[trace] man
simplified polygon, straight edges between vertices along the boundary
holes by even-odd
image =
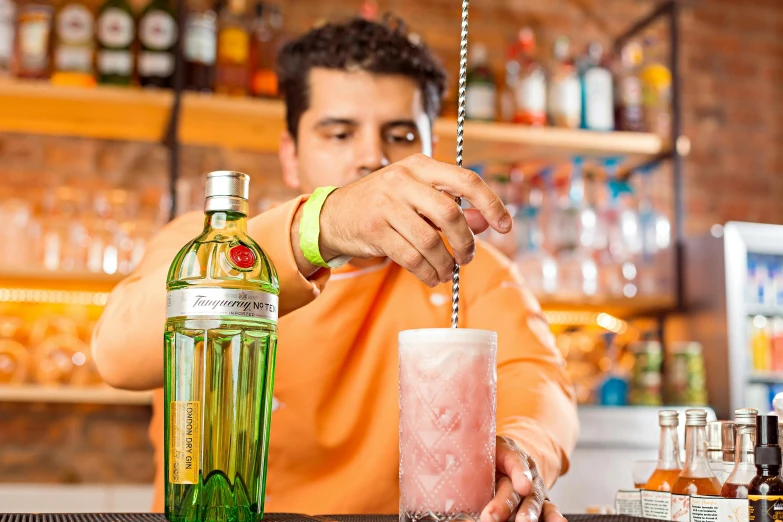
[[[398,472],[397,335],[402,329],[449,326],[450,280],[455,260],[463,266],[460,326],[498,331],[497,497],[482,512],[482,522],[504,522],[514,516],[517,522],[563,522],[555,506],[544,500],[546,489],[568,466],[567,456],[576,444],[577,422],[571,385],[537,302],[511,269],[508,261],[473,237],[490,226],[503,234],[511,231],[511,218],[501,202],[474,173],[428,159],[433,147],[432,127],[444,86],[444,73],[424,47],[411,42],[402,29],[360,20],[317,28],[285,46],[279,58],[280,82],[285,95],[288,131],[283,135],[279,154],[286,183],[307,195],[320,186],[341,186],[327,198],[321,210],[318,248],[324,261],[350,255],[354,261],[340,269],[322,269],[310,263],[300,249],[298,232],[305,195],[248,220],[248,234],[260,243],[278,269],[281,290],[278,358],[269,463],[267,510],[314,513],[392,513],[398,511]],[[151,390],[163,386],[162,342],[166,272],[177,251],[200,232],[203,216],[193,212],[170,223],[152,242],[139,268],[113,291],[93,339],[94,358],[105,380],[116,387]],[[163,511],[163,394],[157,392],[150,432],[157,454],[156,511]],[[448,194],[461,196],[475,207],[463,212]]]

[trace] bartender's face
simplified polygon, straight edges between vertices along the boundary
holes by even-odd
[[[309,108],[301,115],[296,143],[287,132],[281,141],[280,156],[286,184],[304,193],[311,192],[319,186],[342,186],[385,166],[416,153],[432,154],[431,123],[424,110],[421,90],[414,80],[400,75],[376,75],[363,71],[348,72],[321,68],[311,70],[309,81]]]

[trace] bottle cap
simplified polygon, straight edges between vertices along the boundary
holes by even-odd
[[[735,423],[730,421],[723,421],[721,424],[721,438],[722,452],[734,454],[736,436]]]
[[[721,421],[713,421],[708,423],[707,424],[707,436],[708,450],[713,451],[722,451],[722,431],[723,427]]]
[[[219,196],[232,197],[238,197],[247,200],[249,191],[249,176],[243,173],[231,171],[215,171],[207,174],[206,192],[205,195],[207,198]]]
[[[757,409],[749,408],[735,409],[735,424],[739,426],[739,425],[748,426],[756,426],[756,420],[758,413]]]
[[[686,415],[686,426],[702,427],[707,425],[707,411],[700,409],[689,409],[685,411]]]
[[[659,426],[664,427],[677,427],[679,424],[678,412],[675,410],[662,410],[658,412],[659,420]]]
[[[757,434],[756,441],[757,448],[759,446],[777,446],[779,442],[779,436],[778,417],[774,415],[758,415],[756,421]]]

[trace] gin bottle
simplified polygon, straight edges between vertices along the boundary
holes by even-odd
[[[251,521],[260,519],[263,511],[277,334],[278,278],[274,267],[262,249],[246,232],[249,176],[237,172],[219,171],[207,175],[204,229],[202,233],[182,248],[169,269],[167,281],[167,319],[165,333],[165,516],[171,522]]]

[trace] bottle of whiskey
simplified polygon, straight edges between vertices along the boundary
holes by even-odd
[[[14,0],[0,0],[0,76],[5,76],[11,73],[11,64],[12,60],[16,25],[16,4]]]
[[[661,410],[659,414],[660,438],[658,462],[644,489],[658,491],[672,491],[673,486],[682,470],[677,429],[679,423],[677,410]]]
[[[781,471],[781,449],[779,445],[779,438],[778,417],[773,415],[767,416],[759,415],[756,421],[756,444],[754,455],[757,473],[748,486],[748,522],[773,522],[779,519],[779,515],[783,510],[783,479],[780,475]]]
[[[707,436],[706,432],[707,418],[707,412],[700,409],[688,409],[686,413],[686,463],[681,473],[672,488],[672,493],[686,495],[720,496],[722,486],[710,468],[707,456]]]
[[[90,85],[94,83],[93,59],[94,51],[94,16],[91,10],[79,1],[65,3],[55,15],[54,34],[54,71],[52,75],[52,83],[63,85]]]
[[[143,10],[139,19],[138,32],[140,47],[137,66],[139,81],[142,86],[150,86],[166,88],[170,88],[172,84],[176,61],[176,47],[178,35],[178,29],[174,11],[170,8],[168,0],[151,0]]]
[[[753,409],[735,409],[736,443],[735,464],[733,470],[722,487],[721,494],[724,498],[748,498],[748,486],[755,476],[756,472],[754,455],[755,451],[756,427],[757,410]]]
[[[183,48],[185,65],[186,89],[203,92],[212,92],[214,84],[217,43],[217,15],[209,6],[207,0],[191,0],[185,26],[184,44]]]
[[[216,92],[233,96],[247,96],[249,84],[249,32],[244,20],[246,6],[244,0],[229,0],[228,6],[222,9],[219,15],[219,21]]]
[[[130,85],[133,74],[132,46],[136,29],[132,10],[127,0],[106,0],[99,9],[97,19],[97,29],[96,33],[98,48],[96,64],[97,83],[119,85]]]
[[[204,230],[181,249],[170,268],[167,280],[167,319],[164,337],[165,455],[166,491],[165,517],[170,521],[259,520],[263,510],[277,338],[278,279],[274,266],[259,245],[246,234],[249,176],[237,172],[219,171],[207,175]]]
[[[31,1],[20,5],[17,22],[17,43],[16,48],[17,76],[21,78],[39,79],[48,78],[50,74],[50,40],[53,11],[52,6],[44,1]]]
[[[276,60],[283,36],[283,15],[278,6],[269,6],[260,2],[255,5],[255,18],[253,23],[250,53],[250,62],[253,68],[251,80],[251,91],[253,96],[270,98],[278,96],[278,85],[276,67]]]

